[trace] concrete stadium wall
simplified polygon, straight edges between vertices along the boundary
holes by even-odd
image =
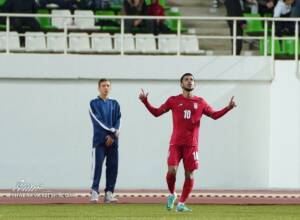
[[[300,77],[295,72],[295,62],[291,61],[278,61],[276,64],[276,76],[271,87],[271,124],[270,141],[271,143],[269,156],[270,154],[270,179],[269,186],[277,188],[300,188]]]
[[[122,110],[122,128],[120,140],[120,165],[117,188],[128,189],[164,189],[168,143],[172,127],[170,113],[158,118],[152,117],[138,100],[137,96],[141,87],[150,92],[150,101],[157,106],[166,100],[171,95],[180,93],[178,78],[185,72],[194,72],[198,79],[195,93],[203,97],[217,109],[227,104],[231,96],[235,95],[238,107],[223,118],[217,121],[203,117],[200,135],[200,168],[196,175],[196,188],[223,189],[292,188],[300,187],[299,180],[300,157],[299,152],[300,141],[299,98],[299,83],[293,75],[293,67],[285,62],[277,62],[277,77],[273,83],[270,82],[270,60],[261,58],[196,57],[152,57],[90,56],[36,55],[0,55],[0,98],[1,102],[0,113],[0,171],[1,177],[0,188],[13,188],[19,180],[49,188],[90,188],[91,148],[92,129],[88,112],[89,101],[97,95],[96,85],[98,77],[108,77],[113,79],[113,88],[111,96],[119,100]],[[294,97],[295,102],[289,101],[282,106],[282,99],[288,95]],[[183,181],[183,171],[181,166],[177,186],[181,188]],[[281,142],[291,140],[283,152]],[[104,174],[100,184],[102,189],[105,181]],[[294,92],[287,92],[290,88]]]

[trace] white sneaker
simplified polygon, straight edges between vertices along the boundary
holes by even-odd
[[[105,194],[104,201],[104,203],[113,203],[118,202],[118,199],[114,197],[113,193],[109,191],[108,190]]]
[[[92,189],[90,202],[97,203],[98,201],[99,195],[97,191],[93,190]]]

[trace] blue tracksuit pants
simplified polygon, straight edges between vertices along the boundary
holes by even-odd
[[[99,185],[102,172],[102,166],[105,159],[106,157],[106,185],[105,192],[109,191],[114,192],[117,177],[118,169],[118,145],[117,143],[113,143],[113,145],[109,147],[103,146],[98,146],[93,148],[92,157],[92,186],[91,188],[99,193]]]

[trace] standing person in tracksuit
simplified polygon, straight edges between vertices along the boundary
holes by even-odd
[[[120,111],[120,107],[119,103],[115,100],[109,98],[109,94],[111,90],[111,82],[107,79],[100,79],[98,83],[99,96],[91,101],[89,110],[94,130],[93,141],[93,150],[92,175],[91,198],[91,202],[98,202],[99,192],[99,184],[101,176],[102,171],[102,167],[105,157],[106,159],[106,184],[104,202],[107,203],[116,202],[119,200],[113,196],[114,191],[117,177],[118,169],[118,145],[120,122],[121,115]]]

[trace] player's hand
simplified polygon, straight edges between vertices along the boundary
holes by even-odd
[[[142,20],[140,19],[138,20],[134,20],[133,25],[135,27],[139,26],[142,22]]]
[[[110,147],[113,143],[114,142],[113,138],[109,135],[107,136],[106,137],[106,142],[105,143],[106,147]]]
[[[231,109],[237,106],[234,100],[234,96],[232,96],[230,101],[227,107],[227,108]]]
[[[143,103],[148,97],[148,93],[145,93],[143,89],[141,89],[141,93],[139,94],[139,98]]]
[[[117,131],[114,133],[115,138],[117,138],[118,140],[119,136],[119,130],[115,130]]]

